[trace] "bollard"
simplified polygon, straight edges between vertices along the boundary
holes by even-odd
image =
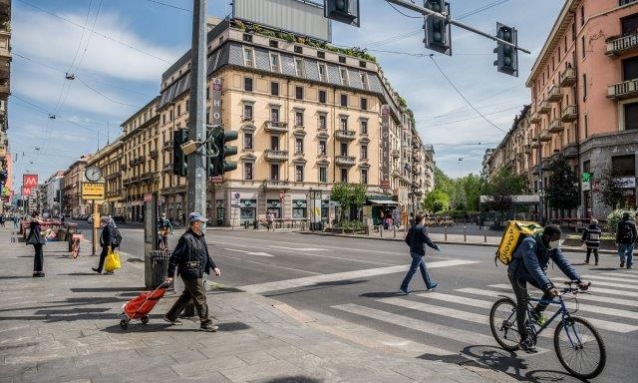
[[[379,227],[380,235],[380,237],[383,238],[383,227],[381,224]]]
[[[484,243],[487,243],[487,238],[486,231],[487,231],[485,226],[483,227],[484,237]]]
[[[393,226],[394,236],[395,240],[396,238],[396,226]]]
[[[466,231],[467,227],[468,226],[464,225],[463,230],[464,242],[467,242],[467,238]]]
[[[448,239],[447,236],[447,225],[444,225],[444,241],[448,242],[447,241]]]

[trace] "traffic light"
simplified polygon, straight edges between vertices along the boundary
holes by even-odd
[[[235,131],[226,131],[220,126],[209,127],[209,134],[206,142],[207,170],[207,175],[210,177],[219,176],[223,175],[223,173],[237,169],[237,161],[226,161],[227,157],[238,154],[238,150],[236,146],[226,146],[226,143],[237,139],[239,134]]]
[[[188,141],[188,128],[181,128],[173,131],[173,174],[181,176],[186,176],[188,167],[187,156],[183,152],[181,145],[187,141]]]
[[[330,19],[359,27],[360,23],[359,16],[359,0],[324,0],[324,16]]]
[[[497,42],[497,48],[494,49],[494,53],[497,53],[497,59],[494,64],[499,72],[518,77],[518,50],[510,45],[507,45],[501,42]],[[517,47],[517,31],[516,29],[497,22],[496,28],[497,30],[497,37],[502,40],[513,44]]]
[[[425,32],[425,40],[424,38],[425,47],[434,51],[451,56],[452,52],[451,47],[451,27],[448,21],[434,16],[426,16],[424,28]],[[450,13],[450,4],[441,0],[426,0],[424,6],[425,8],[438,13],[444,13],[449,19]]]

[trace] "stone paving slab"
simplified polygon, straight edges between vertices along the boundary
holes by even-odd
[[[127,262],[113,275],[98,275],[89,269],[97,264],[98,257],[82,254],[75,261],[65,256],[67,243],[49,243],[44,247],[46,278],[31,278],[33,247],[10,242],[11,230],[0,228],[0,324],[0,382],[71,382],[76,383],[143,382],[272,383],[295,382],[305,383],[354,382],[470,382],[474,383],[515,381],[508,375],[495,371],[415,358],[385,345],[368,347],[375,339],[356,342],[356,331],[347,339],[325,331],[317,320],[269,298],[239,291],[209,291],[210,310],[221,329],[216,333],[201,333],[197,321],[185,320],[183,326],[170,326],[161,318],[177,297],[170,293],[156,306],[147,325],[132,320],[125,332],[119,325],[122,305],[143,290],[143,264]]]

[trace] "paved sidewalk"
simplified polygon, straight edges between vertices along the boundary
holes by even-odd
[[[113,275],[99,275],[91,271],[99,257],[86,255],[86,250],[75,260],[68,258],[66,242],[51,242],[44,247],[46,278],[32,278],[33,248],[22,243],[10,243],[11,229],[0,229],[0,382],[95,382],[271,382],[389,382],[393,383],[412,382],[510,382],[515,380],[503,373],[483,368],[462,358],[442,358],[445,362],[431,356],[426,360],[383,344],[392,340],[380,332],[374,336],[355,325],[340,322],[334,318],[310,317],[285,304],[261,296],[225,288],[209,291],[209,306],[221,331],[214,333],[199,332],[198,323],[186,320],[184,326],[170,326],[161,319],[174,300],[176,295],[167,295],[154,310],[147,325],[132,321],[127,331],[120,329],[118,315],[123,304],[143,290],[143,263],[123,262],[123,267]]]

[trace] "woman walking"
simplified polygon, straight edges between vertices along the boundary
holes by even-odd
[[[32,218],[30,222],[30,230],[26,240],[26,245],[33,245],[35,250],[34,259],[33,277],[43,277],[46,275],[43,271],[43,248],[45,240],[41,233],[41,223],[40,216],[38,212],[32,212]]]
[[[96,268],[92,268],[92,270],[100,274],[101,274],[104,266],[105,260],[110,250],[114,250],[118,245],[116,241],[116,228],[115,224],[113,220],[110,216],[104,216],[101,220],[102,232],[100,238],[100,243],[102,250],[100,256],[99,266]],[[109,272],[106,272],[106,274],[113,274],[113,270]]]

